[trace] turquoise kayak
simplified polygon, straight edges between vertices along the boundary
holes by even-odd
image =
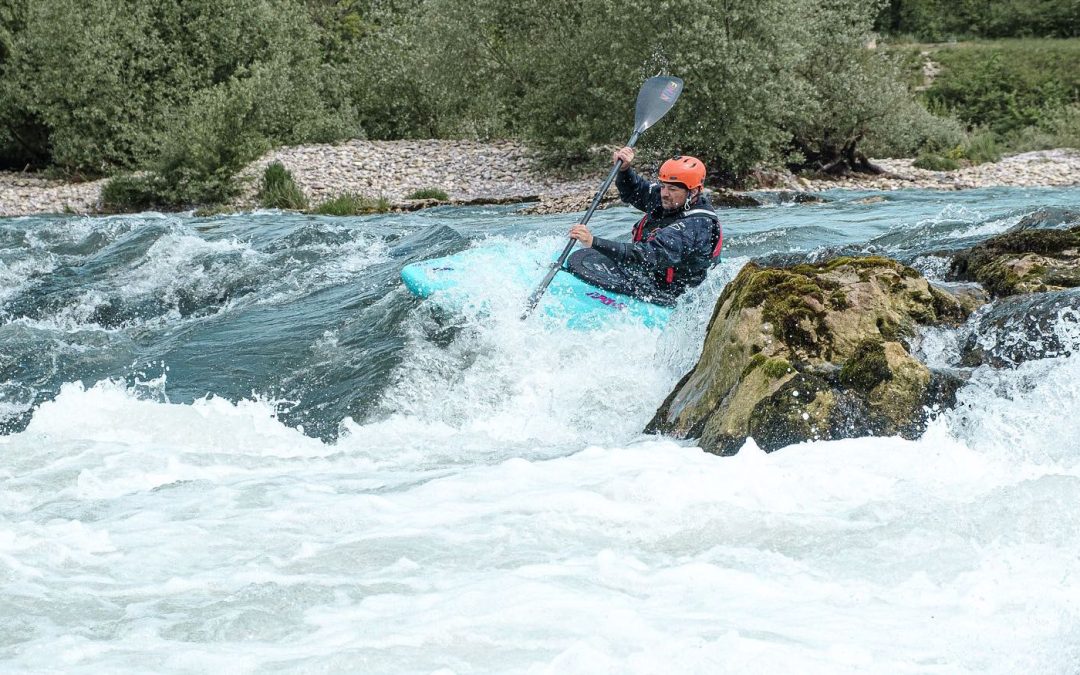
[[[456,254],[406,265],[400,272],[407,289],[417,297],[427,299],[450,311],[461,311],[467,308],[488,309],[497,303],[500,307],[510,306],[523,310],[529,293],[539,284],[557,256],[501,244],[491,244],[463,251]],[[538,313],[570,328],[584,330],[603,328],[617,321],[632,321],[654,328],[663,327],[670,318],[672,308],[658,305],[591,285],[561,269],[555,276],[537,308]]]

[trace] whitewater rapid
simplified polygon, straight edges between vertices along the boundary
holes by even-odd
[[[690,442],[640,434],[661,400],[696,358],[716,294],[750,255],[797,248],[811,226],[798,212],[731,214],[729,263],[681,305],[664,331],[625,325],[590,334],[519,322],[516,307],[447,324],[393,284],[405,241],[430,223],[366,219],[355,233],[339,225],[293,223],[262,243],[262,223],[173,221],[126,259],[114,251],[101,276],[55,291],[43,281],[86,269],[48,246],[8,245],[0,308],[38,307],[34,316],[2,314],[0,368],[11,429],[0,440],[0,671],[37,672],[766,673],[1076,673],[1080,657],[1080,355],[1034,360],[1011,369],[973,369],[954,409],[940,414],[921,439],[867,438],[800,444],[766,455],[750,441],[732,458],[707,455]],[[835,205],[832,246],[859,243],[908,254],[929,274],[941,266],[933,248],[1006,230],[1023,214],[963,211],[943,195],[926,217],[881,212],[863,204]],[[517,231],[498,210],[459,216],[501,243],[559,248],[540,219]],[[122,238],[163,224],[152,216],[143,222],[72,220],[89,235]],[[929,333],[919,348],[935,366],[955,364],[955,337]],[[279,343],[281,356],[240,388],[222,388]],[[124,311],[117,299],[142,298],[141,311]],[[199,234],[200,228],[227,227],[219,239]]]
[[[960,408],[940,418],[918,442],[891,438],[811,443],[766,455],[749,442],[736,457],[717,458],[671,440],[640,438],[618,445],[592,444],[568,455],[531,459],[507,455],[488,434],[404,418],[350,427],[343,439],[328,445],[281,424],[268,404],[209,399],[189,405],[150,403],[116,385],[68,386],[18,435],[0,438],[5,488],[0,504],[0,560],[5,572],[5,657],[15,669],[113,672],[315,670],[382,672],[734,672],[1071,672],[1079,662],[1080,518],[1074,505],[1080,492],[1080,417],[1062,420],[1058,410],[1080,408],[1080,361],[1069,357],[1025,366],[1012,385],[986,372],[964,390]]]

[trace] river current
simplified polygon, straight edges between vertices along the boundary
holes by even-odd
[[[893,256],[940,281],[950,252],[1008,230],[1042,206],[1080,207],[1080,189],[1001,189],[965,191],[830,192],[824,204],[724,210],[724,262],[681,302],[664,330],[623,323],[590,333],[518,318],[526,294],[488,269],[488,311],[449,316],[407,294],[398,277],[403,264],[494,242],[556,253],[574,217],[520,215],[515,206],[438,208],[407,214],[336,218],[265,212],[217,217],[150,213],[110,217],[42,216],[0,219],[0,670],[32,672],[402,672],[673,673],[762,672],[1077,673],[1080,657],[1080,355],[1033,360],[1011,369],[979,368],[921,439],[869,438],[799,444],[766,455],[750,440],[735,457],[713,457],[689,442],[640,433],[660,403],[696,360],[717,295],[747,260],[818,256],[836,250]],[[957,366],[956,331],[930,331],[921,337],[921,355],[936,365]],[[625,239],[637,213],[621,206],[596,214],[594,232]],[[1080,348],[1074,317],[1060,326],[1061,340]]]

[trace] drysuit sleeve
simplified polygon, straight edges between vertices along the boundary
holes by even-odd
[[[631,167],[617,173],[615,185],[623,202],[645,212],[649,212],[655,205],[655,201],[659,193],[659,186],[651,183],[639,176]]]

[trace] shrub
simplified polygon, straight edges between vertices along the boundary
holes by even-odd
[[[279,162],[273,162],[265,168],[257,197],[262,207],[290,210],[306,210],[308,206],[308,200],[290,172]]]
[[[431,199],[441,201],[449,201],[449,195],[443,190],[435,188],[422,188],[411,193],[405,198],[412,200]]]
[[[104,212],[135,212],[144,211],[152,208],[156,205],[154,191],[146,176],[124,175],[119,175],[108,180],[101,189],[101,207]]]
[[[320,29],[311,19],[305,4],[294,0],[128,0],[120,4],[103,0],[16,0],[15,8],[0,8],[0,159],[0,165],[27,162],[40,166],[51,164],[70,173],[99,174],[118,168],[148,168],[159,162],[178,169],[177,159],[195,160],[182,173],[203,184],[187,192],[169,176],[161,187],[167,202],[183,202],[195,195],[227,192],[225,176],[210,168],[215,153],[227,160],[221,146],[202,157],[178,151],[208,102],[223,106],[221,96],[242,93],[240,82],[256,78],[260,96],[256,106],[232,105],[239,122],[269,144],[330,140],[355,131],[355,109],[337,93],[340,88],[324,58]],[[159,151],[171,147],[171,157],[161,157]]]
[[[986,130],[981,130],[972,134],[960,147],[959,155],[975,164],[1000,161],[1001,157],[1001,152],[996,135]]]
[[[909,33],[924,41],[941,41],[966,37],[1080,37],[1080,5],[1072,0],[890,0],[879,15],[877,23],[878,30],[895,35]]]
[[[935,171],[951,171],[959,169],[960,165],[955,159],[945,156],[930,154],[924,154],[919,157],[913,162],[913,166],[923,169]]]
[[[350,216],[377,213],[384,213],[391,210],[391,204],[385,197],[371,198],[352,193],[347,193],[320,203],[313,212],[320,215],[341,216]]]
[[[1021,152],[1060,148],[1080,148],[1080,104],[1075,103],[1055,110],[1047,111],[1036,126],[1022,130],[1011,141],[1012,149]]]
[[[848,0],[820,3],[809,0],[762,0],[752,3],[701,3],[690,0],[670,0],[663,11],[651,13],[649,30],[642,30],[639,10],[624,0],[520,0],[481,0],[463,5],[453,0],[432,0],[417,14],[414,41],[426,67],[418,80],[437,103],[436,124],[444,132],[484,136],[505,132],[538,143],[546,156],[579,163],[608,153],[606,146],[624,143],[632,130],[634,97],[642,80],[661,71],[680,75],[688,84],[677,107],[640,144],[641,154],[693,153],[706,161],[715,179],[737,182],[759,163],[789,160],[800,162],[812,155],[856,155],[858,144],[871,141],[887,147],[908,144],[908,139],[893,139],[893,129],[911,129],[906,117],[918,117],[923,128],[936,124],[939,118],[927,116],[897,79],[898,66],[864,47],[879,3]]]
[[[950,111],[971,127],[984,127],[1002,137],[1038,124],[1045,115],[1071,103],[1080,103],[1080,41],[1020,40],[989,43],[977,43],[960,47],[938,49],[933,56],[943,68],[925,94],[928,103]]]

